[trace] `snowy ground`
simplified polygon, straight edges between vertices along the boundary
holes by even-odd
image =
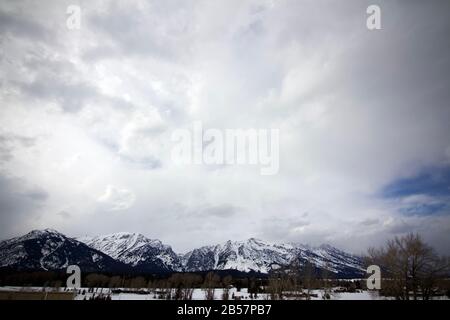
[[[110,289],[103,288],[105,289],[98,288],[96,292],[92,293],[87,293],[87,288],[85,295],[77,295],[75,299],[89,299],[92,295],[111,294],[112,300],[157,300],[159,296],[155,293],[150,291],[148,294],[126,293],[111,293]],[[331,293],[331,299],[336,300],[379,300],[380,298],[377,292],[362,291],[357,293]],[[270,300],[270,295],[261,293],[252,299],[246,288],[241,289],[239,293],[236,288],[229,289],[229,299],[231,300],[233,296],[236,298],[243,300]],[[202,289],[194,289],[192,297],[192,300],[205,300],[205,291]],[[219,289],[215,289],[214,296],[214,300],[222,300],[223,293],[224,289],[217,288]],[[323,291],[319,290],[312,290],[311,293],[317,295],[317,297],[312,297],[311,300],[322,300]]]
[[[158,300],[160,289],[155,290],[147,289],[139,289],[142,293],[125,292],[119,293],[112,293],[111,289],[107,288],[93,288],[90,293],[88,288],[80,288],[74,296],[74,300],[80,300],[89,299],[93,297],[106,296],[110,296],[112,300]],[[393,298],[380,297],[377,291],[361,291],[353,293],[345,292],[333,292],[337,288],[332,288],[330,295],[330,300],[374,300],[391,299]],[[68,292],[68,289],[62,288],[25,287],[4,286],[0,288],[0,292]],[[239,293],[236,288],[229,289],[229,299],[232,300],[233,296],[245,301],[258,300],[270,300],[270,295],[261,293],[251,299],[249,294],[246,288],[241,289]],[[193,289],[192,300],[205,300],[205,291],[202,289]],[[322,300],[324,290],[311,290],[312,295],[311,300]],[[224,289],[215,289],[214,296],[215,300],[222,300],[223,293]],[[442,300],[440,299],[448,300],[448,297],[435,297],[434,299]],[[133,291],[138,289],[129,289],[123,288],[122,291]]]
[[[112,300],[159,300],[158,290],[140,289],[143,293],[124,292],[120,293],[112,293],[111,289],[107,288],[93,288],[90,293],[88,288],[80,288],[75,296],[75,300],[89,299],[94,297],[110,295]],[[380,299],[377,292],[362,291],[357,293],[331,293],[331,299],[338,300],[373,300]],[[0,291],[15,292],[41,292],[45,291],[50,292],[66,292],[64,288],[22,287],[5,286],[0,288]],[[259,293],[256,298],[251,299],[246,287],[242,289],[238,292],[236,288],[231,288],[229,291],[229,297],[230,301],[233,297],[243,300],[270,300],[270,295]],[[193,300],[205,300],[205,291],[202,289],[194,289],[192,297]],[[224,289],[215,289],[214,296],[215,300],[222,300],[223,293]],[[312,297],[312,300],[321,300],[323,292],[322,290],[312,290],[311,293],[317,295],[317,297]],[[125,289],[124,287],[123,291],[130,291],[130,289]]]

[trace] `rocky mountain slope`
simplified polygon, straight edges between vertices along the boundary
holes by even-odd
[[[119,270],[130,272],[155,273],[174,272],[200,272],[214,270],[234,270],[242,272],[256,272],[266,274],[281,268],[288,268],[295,265],[301,268],[308,262],[317,270],[326,270],[338,277],[359,277],[365,274],[362,261],[359,257],[345,252],[328,245],[313,247],[297,244],[276,244],[252,238],[244,241],[228,241],[222,244],[201,247],[193,250],[183,255],[176,254],[171,247],[158,240],[148,238],[141,234],[123,232],[101,236],[73,239],[53,230],[47,229],[33,231],[23,236],[0,242],[0,267],[21,270],[58,270],[66,268],[69,264],[77,264],[85,271],[106,271],[115,272]]]
[[[318,269],[326,269],[338,275],[358,275],[364,272],[361,259],[353,255],[344,252],[328,245],[324,245],[317,248],[302,245],[290,244],[275,244],[251,238],[245,241],[228,241],[224,244],[212,246],[207,246],[196,249],[186,254],[183,258],[183,266],[185,270],[190,271],[223,270],[232,269],[246,272],[253,271],[264,273],[268,273],[272,270],[296,264],[300,266],[304,265],[308,261]]]
[[[83,242],[87,245],[108,255],[117,260],[143,272],[162,272],[181,271],[181,261],[178,255],[174,252],[170,246],[162,244],[161,241],[147,238],[141,234],[135,233],[121,232],[118,233],[90,238],[89,237],[79,238],[78,240]]]
[[[14,238],[0,242],[0,267],[18,270],[61,270],[67,268],[68,265],[78,265],[83,271],[123,271],[129,268],[127,266],[105,254],[86,245],[74,239],[69,238],[54,230],[47,229],[43,230],[35,230],[23,236]]]

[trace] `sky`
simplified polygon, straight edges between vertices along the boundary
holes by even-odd
[[[416,231],[441,254],[450,254],[450,1],[326,1],[322,0],[166,1],[1,1],[0,6],[0,236],[1,240],[26,233],[33,229],[52,228],[70,236],[90,236],[124,231],[137,232],[171,245],[179,253],[199,246],[254,237],[273,242],[293,242],[314,245],[326,243],[354,253],[363,253],[369,247],[382,245],[388,239]],[[256,165],[176,165],[171,157],[173,131],[188,128],[200,121],[205,129],[279,129],[279,171],[274,175],[262,175]],[[368,30],[366,8],[373,3],[381,8],[381,30]],[[80,29],[67,27],[69,5],[80,7]]]

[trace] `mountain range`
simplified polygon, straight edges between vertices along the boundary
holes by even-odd
[[[228,241],[222,244],[199,247],[185,254],[176,254],[169,245],[163,244],[160,240],[150,239],[141,234],[124,232],[94,237],[71,238],[51,229],[34,230],[25,235],[0,242],[0,268],[14,270],[63,270],[69,265],[76,264],[85,272],[127,272],[150,273],[191,272],[201,272],[213,270],[232,270],[242,272],[254,272],[266,274],[281,268],[288,268],[294,265],[303,266],[308,262],[317,270],[326,270],[337,277],[362,277],[365,273],[361,258],[327,245],[316,247],[298,244],[276,244],[252,238],[244,241]]]

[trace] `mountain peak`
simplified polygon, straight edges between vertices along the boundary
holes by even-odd
[[[252,237],[248,239],[247,242],[257,243],[261,243],[265,242],[261,240],[253,237]]]
[[[29,232],[32,233],[48,233],[61,234],[60,232],[54,229],[50,228],[47,228],[43,229],[35,229]]]
[[[119,232],[101,236],[77,238],[69,238],[53,229],[34,230],[23,236],[0,242],[0,266],[14,266],[25,269],[60,269],[71,263],[79,264],[91,270],[105,270],[127,266],[138,272],[159,273],[179,271],[186,272],[192,272],[215,270],[236,270],[244,272],[252,271],[269,274],[272,270],[298,262],[302,264],[308,261],[318,268],[324,268],[336,274],[353,277],[365,273],[360,258],[340,250],[328,244],[324,244],[319,247],[312,247],[307,245],[269,242],[252,237],[245,240],[237,241],[228,240],[224,243],[197,248],[183,255],[178,255],[167,245],[156,239],[150,239],[139,233]]]
[[[56,230],[49,228],[45,228],[47,229],[36,229],[31,231],[23,237],[32,238],[40,237],[46,235],[53,235],[61,237],[65,237],[64,235]]]
[[[177,254],[173,252],[170,246],[163,244],[160,240],[148,238],[140,233],[120,232],[116,233],[108,234],[103,236],[78,238],[78,240],[83,242],[87,245],[106,254],[119,261],[144,270],[161,270],[165,271],[180,268],[181,263]]]
[[[6,267],[13,268],[17,270],[61,270],[72,264],[79,265],[84,271],[102,271],[123,270],[128,269],[128,266],[118,262],[109,256],[91,248],[74,239],[68,237],[53,229],[38,229],[21,236],[6,240],[0,242],[0,267]]]

